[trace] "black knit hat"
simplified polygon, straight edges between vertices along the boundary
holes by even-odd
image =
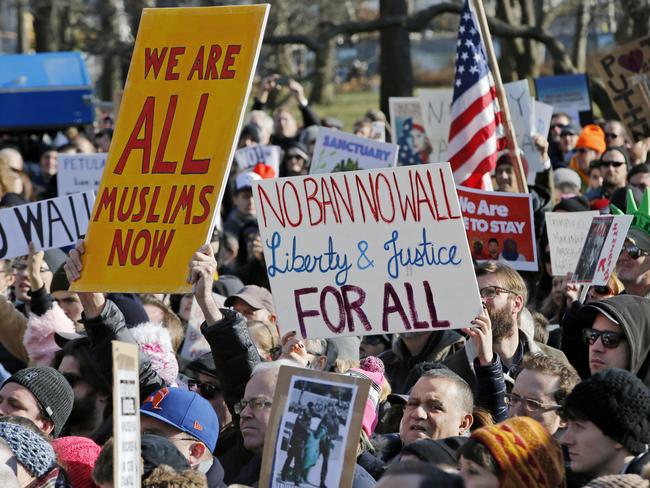
[[[49,367],[32,367],[20,370],[7,379],[3,385],[12,382],[18,383],[30,391],[36,398],[40,404],[43,410],[50,418],[54,424],[53,437],[58,436],[69,416],[73,407],[74,397],[74,393],[70,385],[63,375],[53,368]]]
[[[638,454],[646,451],[646,445],[650,443],[650,389],[635,375],[625,370],[612,368],[601,371],[584,380],[576,386],[566,399],[561,414],[568,419],[580,419],[592,422],[608,437],[619,443],[632,454]]]

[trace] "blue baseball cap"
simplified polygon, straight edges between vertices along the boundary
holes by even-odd
[[[218,418],[211,404],[197,393],[187,390],[171,387],[164,387],[151,394],[144,402],[140,409],[141,413],[150,416],[194,437],[205,444],[213,452],[219,436],[219,423]]]

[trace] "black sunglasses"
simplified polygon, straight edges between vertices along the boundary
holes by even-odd
[[[616,168],[617,168],[625,164],[624,162],[612,161],[603,161],[605,160],[601,161],[600,160],[599,165],[602,167],[607,167],[612,166]]]
[[[599,286],[592,286],[591,289],[592,290],[597,294],[602,295],[611,295],[613,292],[609,286],[597,285]]]
[[[641,257],[650,254],[646,251],[642,250],[635,244],[630,241],[625,241],[623,245],[622,250],[628,254],[631,259],[636,260]]]
[[[577,152],[582,154],[586,153],[592,149],[582,147],[575,150],[577,151]]]
[[[553,124],[549,127],[552,129],[561,128],[559,129],[564,129],[570,126],[566,124],[561,124],[555,123],[557,124]]]
[[[624,332],[606,331],[602,331],[590,328],[586,328],[582,330],[584,341],[590,345],[594,345],[597,340],[600,337],[604,347],[609,348],[616,348],[625,337]]]
[[[616,138],[620,136],[619,134],[611,133],[613,132],[609,132],[605,133],[605,138],[612,138],[612,139]]]
[[[190,379],[187,383],[190,390],[196,391],[204,398],[208,400],[212,399],[220,393],[221,389],[217,386],[213,384],[200,382],[197,380]]]

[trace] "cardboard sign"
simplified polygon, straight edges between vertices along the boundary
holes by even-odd
[[[373,121],[371,124],[371,133],[370,138],[377,141],[385,142],[386,138],[386,124],[382,121]]]
[[[92,191],[96,192],[99,187],[106,161],[107,153],[98,153],[96,154],[59,154],[57,158],[57,187],[59,196],[88,191]]]
[[[633,219],[633,215],[606,215],[593,217],[573,275],[572,282],[605,287],[615,266],[630,225]]]
[[[459,187],[458,193],[468,239],[472,250],[472,257],[478,261],[495,260],[505,262],[515,269],[522,271],[537,271],[537,261],[531,195],[524,194],[485,191]]]
[[[263,145],[253,145],[255,146],[246,147],[239,149],[235,152],[235,159],[239,173],[253,168],[258,164],[265,164],[270,166],[275,170],[275,174],[279,175],[281,155],[281,149],[279,146]]]
[[[324,486],[328,488],[351,488],[355,467],[362,420],[370,386],[370,380],[340,374],[320,372],[297,367],[281,366],[273,400],[273,406],[265,438],[259,486],[283,488],[289,486]]]
[[[433,149],[431,160],[437,162],[447,160],[447,153],[449,130],[451,122],[451,115],[450,108],[453,96],[453,90],[449,88],[441,88],[437,89],[421,89],[418,94],[427,134]]]
[[[84,261],[93,265],[85,266],[81,278],[73,284],[73,290],[187,293],[192,288],[186,281],[187,265],[192,254],[211,237],[215,217],[237,141],[259,51],[268,11],[268,5],[243,6],[159,9],[143,10],[115,131],[88,231]]]
[[[139,370],[138,353],[139,349],[137,345],[112,340],[113,374],[113,476],[115,486],[123,488],[137,488],[141,486],[140,459],[140,439],[141,435],[140,428]]]
[[[482,308],[452,174],[448,164],[430,164],[405,167],[258,181],[254,183],[253,192],[265,256],[265,261],[282,334],[297,329],[303,338],[319,338],[466,327]]]
[[[29,243],[33,242],[37,250],[44,250],[72,245],[85,235],[91,214],[91,210],[95,199],[93,192],[88,192],[50,199],[8,208],[0,209],[0,259],[9,259],[14,257],[27,255],[29,251]]]
[[[585,212],[546,212],[545,219],[550,249],[552,272],[553,276],[564,276],[575,271],[581,251],[591,225],[592,217],[599,215],[599,211],[587,211]]]
[[[419,99],[414,97],[391,97],[389,100],[389,107],[392,132],[392,140],[399,145],[400,149],[398,157],[398,166],[404,166],[421,164],[432,162],[432,155],[433,151],[431,143],[427,137]]]
[[[621,120],[627,128],[634,141],[650,136],[650,36],[649,36],[618,47],[599,59],[596,68],[603,81],[608,93]]]
[[[319,174],[389,167],[395,167],[397,160],[397,154],[400,147],[395,144],[385,143],[324,127],[319,127],[318,135],[315,143],[313,157],[310,167],[310,174]]]
[[[586,74],[569,74],[556,76],[540,77],[535,79],[536,99],[554,107],[554,112],[564,112],[571,116],[575,123],[591,123],[592,115],[591,100],[588,82]],[[581,112],[583,114],[582,121],[580,116]]]

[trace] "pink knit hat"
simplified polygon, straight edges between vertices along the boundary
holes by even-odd
[[[381,392],[385,379],[384,374],[385,368],[382,360],[373,356],[369,356],[361,360],[360,368],[352,368],[346,372],[347,375],[370,379],[372,382],[364,412],[362,423],[362,429],[370,438],[378,422],[378,411]]]
[[[97,488],[91,477],[92,470],[102,448],[89,438],[76,436],[70,436],[68,437],[61,437],[53,440],[52,445],[60,462],[65,469],[69,477],[72,488]]]
[[[168,385],[176,386],[179,372],[178,362],[172,346],[171,337],[168,329],[159,324],[155,324],[148,322],[129,329],[131,333],[137,342],[141,351],[147,356],[151,363],[152,367]]]

